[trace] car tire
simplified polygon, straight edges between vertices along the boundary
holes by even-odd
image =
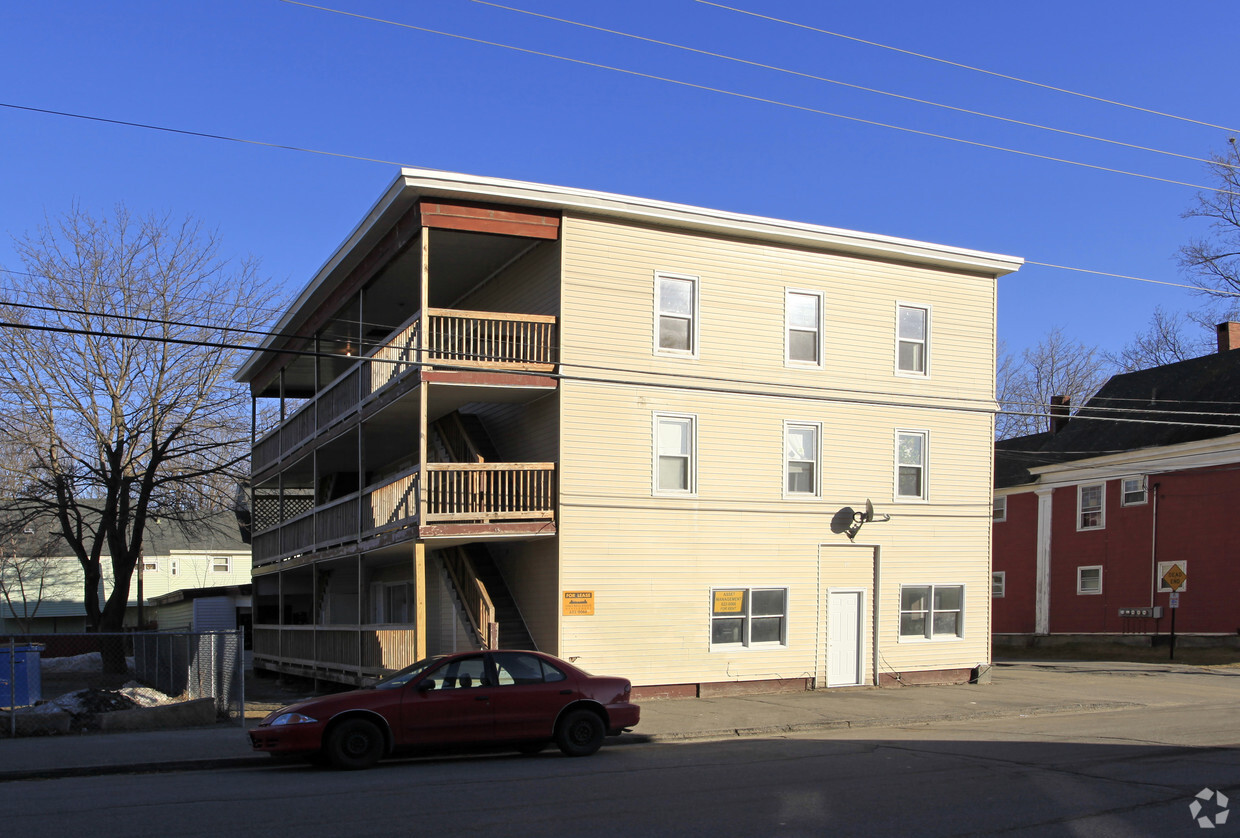
[[[515,746],[516,751],[523,755],[533,755],[541,752],[550,744],[546,741],[521,742]]]
[[[596,752],[603,742],[606,732],[602,719],[594,712],[584,709],[569,711],[561,720],[556,731],[556,744],[564,755],[572,757],[589,756]]]
[[[364,719],[347,719],[333,728],[329,735],[325,748],[328,759],[334,767],[344,770],[356,770],[370,767],[383,755],[385,744],[383,733],[375,724]]]

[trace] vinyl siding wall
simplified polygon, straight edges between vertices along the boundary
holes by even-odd
[[[885,672],[962,668],[988,661],[991,407],[993,390],[994,280],[567,216],[565,223],[562,353],[559,540],[562,590],[594,590],[595,616],[560,617],[562,655],[578,656],[587,670],[624,672],[638,684],[814,677],[825,680],[825,606],[829,588],[864,588],[864,681],[872,682],[873,550],[860,551],[837,567],[837,552],[819,545],[849,545],[845,536],[829,531],[833,515],[844,506],[861,509],[868,497],[893,520],[865,525],[857,541],[881,547],[882,573],[878,634]],[[787,587],[787,643],[784,648],[710,649],[711,587]],[[662,357],[654,352],[654,271],[699,276],[700,346],[697,359]],[[691,497],[653,496],[653,418],[656,411],[697,416],[697,493]],[[899,638],[900,584],[962,584],[966,590],[964,638],[932,641]],[[822,291],[825,313],[823,369],[790,369],[784,364],[785,289]],[[822,494],[810,501],[784,498],[784,421],[821,422]],[[895,375],[896,301],[932,308],[930,377],[913,379]],[[895,430],[928,431],[928,503],[895,501]],[[609,370],[575,371],[576,363]]]

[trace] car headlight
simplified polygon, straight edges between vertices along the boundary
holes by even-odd
[[[298,712],[290,712],[279,715],[270,722],[271,726],[313,723],[318,722],[316,719]]]

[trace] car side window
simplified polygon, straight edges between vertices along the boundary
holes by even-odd
[[[457,689],[464,689],[482,686],[491,686],[487,677],[483,656],[478,656],[453,660],[440,667],[428,675],[425,680],[431,682],[434,690]]]
[[[557,668],[547,663],[537,656],[527,654],[508,652],[500,652],[493,655],[497,673],[499,686],[538,684],[565,680],[566,675]]]

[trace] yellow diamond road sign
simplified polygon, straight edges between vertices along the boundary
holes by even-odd
[[[1186,580],[1186,575],[1183,569],[1177,564],[1173,564],[1163,576],[1162,581],[1174,592],[1179,590]]]

